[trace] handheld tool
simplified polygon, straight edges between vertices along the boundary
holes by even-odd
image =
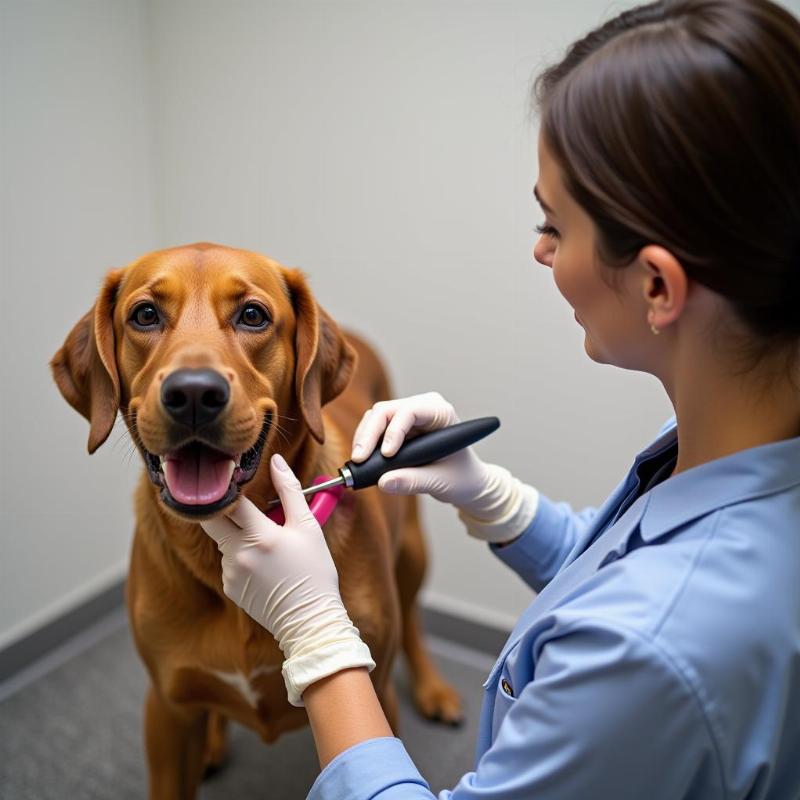
[[[498,417],[482,417],[435,430],[405,441],[396,454],[386,458],[380,453],[382,437],[374,452],[364,461],[358,464],[349,459],[338,471],[338,476],[303,489],[302,493],[307,496],[336,487],[359,489],[376,485],[383,474],[396,469],[426,465],[441,459],[473,444],[496,430],[501,425]],[[274,499],[267,504],[267,508],[274,508],[280,504],[280,499]]]

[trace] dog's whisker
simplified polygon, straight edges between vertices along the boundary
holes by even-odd
[[[127,451],[122,455],[122,460],[124,464],[129,465],[134,454],[139,451],[134,441],[132,439],[128,442]]]
[[[277,435],[280,437],[288,444],[289,440],[289,437],[287,432],[283,430],[280,426],[274,425],[275,430]]]
[[[136,411],[125,412],[120,409],[114,423],[114,429],[118,430],[118,435],[111,447],[111,451],[115,452],[120,445],[124,446],[127,438],[127,450],[122,456],[124,463],[130,463],[134,453],[138,448],[145,449],[135,425],[127,425],[126,422],[135,422],[137,415]],[[288,445],[291,440],[291,425],[285,425],[280,423],[291,423],[298,422],[297,418],[273,412],[272,427],[275,431],[281,445]],[[253,446],[264,445],[269,432],[262,430]]]
[[[272,425],[275,429],[277,434],[283,437],[287,444],[290,440],[288,428],[284,428],[280,423],[280,420],[287,420],[295,423],[297,420],[286,415],[275,414]]]
[[[130,438],[130,433],[127,429],[120,431],[120,432],[113,444],[111,448],[111,452],[113,453],[119,444],[124,441],[126,436]]]
[[[279,426],[276,426],[276,432],[278,436],[282,438],[282,439],[285,444],[289,444],[291,440],[288,430],[283,429]]]
[[[130,465],[132,458],[134,453],[138,451],[135,445],[131,445],[125,457],[124,462],[126,466]]]

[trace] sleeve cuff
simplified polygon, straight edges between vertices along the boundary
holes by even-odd
[[[309,792],[307,800],[359,800],[387,796],[395,797],[434,798],[429,786],[417,769],[401,741],[394,737],[379,737],[361,742],[340,753],[322,770]]]
[[[517,495],[507,511],[498,519],[489,522],[483,521],[462,510],[458,512],[459,517],[467,529],[467,533],[475,538],[492,543],[502,543],[513,539],[518,536],[530,526],[536,515],[539,502],[539,492],[534,487],[517,481],[518,485]]]
[[[302,695],[309,685],[323,678],[345,669],[365,666],[371,672],[375,665],[368,646],[359,637],[335,642],[321,649],[284,661],[282,671],[290,704],[297,707],[304,707]]]

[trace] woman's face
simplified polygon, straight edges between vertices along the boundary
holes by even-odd
[[[600,277],[604,269],[610,276],[611,269],[600,262],[596,254],[594,225],[591,219],[570,195],[563,183],[560,167],[550,152],[544,137],[539,135],[539,176],[534,192],[545,214],[545,222],[539,229],[541,234],[534,247],[534,257],[540,263],[551,268],[557,288],[574,310],[577,322],[584,328],[586,352],[594,361],[647,371],[646,342],[648,308],[643,295],[643,282],[647,276],[635,262],[615,274],[615,289]]]

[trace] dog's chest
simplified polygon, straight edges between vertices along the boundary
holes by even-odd
[[[209,670],[210,674],[238,692],[247,704],[256,710],[262,694],[258,687],[260,677],[279,671],[280,667],[276,665],[269,665],[256,668],[247,673],[239,671]]]
[[[200,639],[175,636],[168,651],[162,650],[157,666],[156,680],[163,692],[172,702],[204,708],[216,708],[254,726],[267,712],[270,716],[279,707],[288,704],[281,668],[283,660],[277,645],[266,632],[259,628],[246,633],[229,624],[222,624],[221,620],[208,620],[205,625],[198,619],[197,626],[202,632]]]

